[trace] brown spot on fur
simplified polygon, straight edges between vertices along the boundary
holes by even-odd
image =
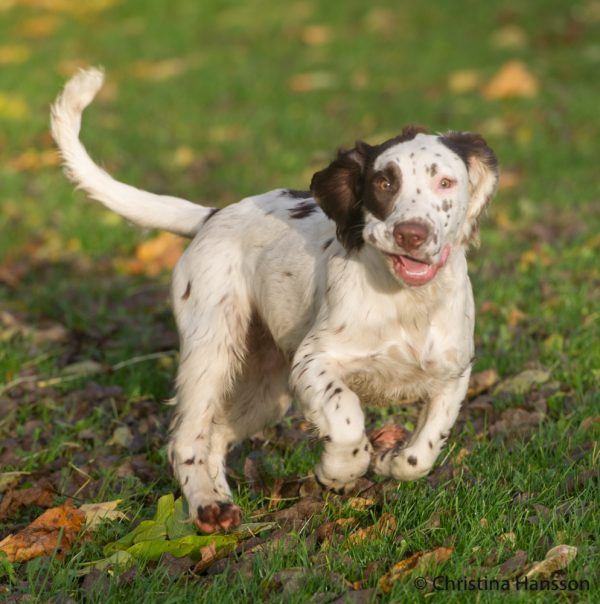
[[[192,457],[188,459],[183,462],[186,465],[191,465],[193,464],[195,460],[195,456]]]
[[[302,219],[307,217],[318,210],[318,206],[314,202],[306,200],[299,203],[293,208],[290,209],[289,212],[290,217],[296,219]]]
[[[186,300],[190,297],[191,289],[191,281],[188,281],[185,292],[184,293],[181,298],[181,299],[185,301]]]
[[[321,250],[326,251],[327,249],[332,243],[334,239],[333,238],[329,238],[323,245]]]
[[[408,463],[412,466],[416,466],[418,462],[417,463],[417,459],[413,456],[409,456],[407,460]]]

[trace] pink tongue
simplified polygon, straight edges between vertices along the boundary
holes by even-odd
[[[412,273],[419,273],[430,267],[424,263],[413,260],[405,256],[400,257],[400,261],[405,268]]]
[[[394,259],[394,268],[399,277],[405,282],[410,285],[424,285],[433,279],[439,270],[446,262],[449,256],[450,251],[450,247],[446,246],[443,251],[439,262],[435,265],[431,265],[414,260],[405,256],[396,256]]]

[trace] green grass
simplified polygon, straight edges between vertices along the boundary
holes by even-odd
[[[21,271],[12,285],[0,280],[0,307],[32,329],[16,331],[0,322],[0,382],[7,383],[32,371],[51,377],[73,362],[92,360],[107,366],[159,351],[170,354],[101,375],[0,395],[0,454],[5,468],[34,472],[23,487],[50,473],[69,495],[80,486],[74,466],[92,473],[94,488],[80,491],[81,501],[124,499],[132,520],[150,517],[158,496],[174,489],[164,455],[168,408],[161,403],[172,395],[174,330],[167,299],[168,273],[155,278],[128,275],[121,267],[147,236],[75,193],[57,166],[25,168],[14,162],[26,152],[53,148],[47,130],[48,108],[76,61],[107,68],[107,90],[84,115],[83,138],[93,157],[122,181],[218,206],[276,187],[306,188],[312,173],[324,165],[338,146],[350,146],[356,139],[383,140],[411,122],[439,131],[450,129],[480,131],[497,153],[504,171],[520,175],[516,186],[501,189],[482,225],[482,246],[470,255],[471,275],[478,309],[476,370],[494,368],[505,378],[533,366],[551,370],[553,387],[493,402],[498,410],[545,402],[548,413],[541,427],[522,436],[479,436],[473,416],[458,425],[450,440],[450,461],[464,445],[471,452],[446,481],[403,484],[383,505],[366,512],[349,511],[342,499],[331,496],[321,517],[297,530],[295,545],[282,544],[247,558],[245,573],[208,576],[170,575],[158,564],[125,580],[110,576],[98,593],[85,592],[92,602],[274,601],[305,602],[321,593],[342,594],[339,577],[371,589],[393,564],[414,552],[442,545],[456,548],[447,564],[430,572],[454,578],[496,576],[497,566],[521,548],[531,561],[542,559],[550,547],[564,542],[579,549],[565,577],[591,581],[591,591],[559,596],[566,601],[598,601],[598,483],[590,471],[598,466],[597,428],[581,429],[580,423],[600,409],[599,263],[600,189],[596,163],[600,154],[598,8],[593,1],[478,2],[458,0],[450,5],[420,2],[315,2],[118,1],[100,11],[101,2],[72,3],[80,10],[42,10],[17,1],[0,7],[0,59],[3,46],[26,45],[27,60],[0,66],[0,267]],[[101,558],[103,545],[129,531],[132,522],[107,526],[62,561],[43,559],[16,565],[12,594],[29,594],[40,601],[82,600],[80,563]],[[314,524],[353,514],[367,527],[384,512],[395,514],[396,532],[349,547],[336,544],[322,552],[311,540]],[[521,60],[540,83],[534,98],[486,100],[479,90],[508,60]],[[305,474],[316,460],[319,448],[311,443],[265,450],[269,479]],[[435,592],[426,598],[445,602],[550,599],[557,593]],[[136,451],[105,444],[115,428],[132,421],[148,424]],[[480,73],[481,86],[458,94],[447,88],[450,75],[465,68]],[[422,597],[409,577],[380,601],[416,601]],[[237,498],[248,516],[267,504],[241,481]],[[296,590],[279,585],[277,571],[299,567],[306,569],[306,579]],[[508,26],[520,28],[524,42],[509,49],[494,43],[499,31]],[[2,536],[27,524],[41,510],[28,507],[1,526]],[[66,327],[66,339],[41,343],[35,336],[49,321]],[[143,456],[152,467],[149,475],[115,471],[133,455]],[[290,77],[318,72],[323,88],[295,91]],[[396,409],[373,412],[372,421],[415,418]],[[323,44],[310,43],[307,26],[327,26]],[[54,18],[54,30],[41,35],[29,19]],[[156,63],[173,60],[171,77],[156,80]],[[27,115],[13,115],[2,98],[25,102]],[[97,400],[84,389],[91,379],[105,389]],[[543,505],[552,512],[541,517],[533,504]],[[499,543],[505,533],[514,533],[514,541]],[[237,461],[233,471],[243,474],[243,461]],[[86,429],[97,438],[80,438]]]

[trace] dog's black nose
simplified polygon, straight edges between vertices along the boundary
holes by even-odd
[[[393,235],[397,245],[403,248],[408,252],[416,250],[428,239],[430,233],[429,228],[426,224],[415,221],[408,221],[396,224],[393,231]]]

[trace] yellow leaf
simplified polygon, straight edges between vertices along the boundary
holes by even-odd
[[[468,398],[473,398],[489,389],[499,381],[499,376],[496,370],[492,368],[471,375],[467,394]]]
[[[28,46],[20,44],[22,45],[6,45],[0,46],[0,65],[19,64],[24,63],[30,57],[31,52]]]
[[[30,113],[29,108],[25,100],[19,96],[0,92],[0,119],[17,120],[22,120],[28,118]]]
[[[177,148],[175,151],[173,158],[173,165],[179,168],[187,168],[194,162],[195,156],[193,149],[190,147],[185,145]]]
[[[162,233],[154,238],[141,243],[136,250],[136,258],[128,263],[128,271],[132,274],[145,274],[149,276],[156,276],[163,270],[169,270],[174,267],[184,250],[185,244],[185,239],[169,233]]]
[[[527,44],[527,36],[525,32],[521,27],[514,25],[507,25],[494,32],[491,36],[491,43],[492,47],[500,49],[509,49],[511,50],[524,48]]]
[[[331,38],[332,31],[330,27],[323,25],[311,25],[304,28],[301,36],[304,43],[310,46],[321,46],[328,43]]]
[[[481,82],[481,78],[479,72],[475,70],[460,70],[451,73],[448,78],[448,88],[450,92],[458,94],[471,91],[479,87]]]
[[[536,78],[530,73],[525,64],[520,61],[511,61],[504,64],[488,84],[483,88],[482,93],[484,97],[491,100],[518,97],[522,97],[531,98],[537,95],[539,86]]]
[[[58,27],[61,21],[57,16],[49,14],[27,18],[21,22],[17,29],[18,33],[26,37],[37,39],[46,37],[53,33]]]
[[[16,157],[8,161],[8,166],[17,171],[32,171],[51,166],[55,166],[60,164],[61,160],[58,152],[54,149],[36,150],[38,149],[28,149]]]
[[[186,71],[189,67],[186,61],[181,58],[174,58],[157,61],[139,61],[133,64],[130,69],[133,76],[143,80],[160,81],[166,80],[180,75]]]
[[[104,521],[109,520],[118,520],[127,519],[127,516],[122,512],[116,509],[123,500],[119,499],[100,503],[83,504],[78,509],[85,514],[85,527],[88,529],[93,530]]]
[[[439,547],[432,550],[420,551],[394,565],[387,574],[380,578],[379,583],[380,589],[385,593],[390,592],[397,581],[404,579],[407,575],[416,570],[421,572],[429,567],[439,565],[447,561],[453,553],[454,549],[450,547]]]
[[[328,89],[334,87],[336,80],[334,75],[329,72],[309,72],[307,73],[297,74],[289,78],[288,85],[291,90],[295,92],[305,92]]]
[[[390,513],[383,513],[376,523],[367,527],[359,529],[351,534],[347,540],[352,544],[353,544],[390,534],[394,532],[396,528],[396,523],[394,515]]]

